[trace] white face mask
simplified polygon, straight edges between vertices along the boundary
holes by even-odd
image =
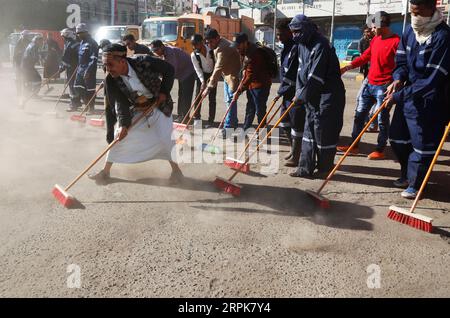
[[[419,31],[423,29],[427,24],[429,24],[432,18],[432,17],[413,16],[411,16],[411,25],[414,30],[418,30]]]

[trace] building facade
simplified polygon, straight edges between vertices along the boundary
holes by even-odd
[[[111,25],[113,21],[112,19],[113,13],[112,9],[114,5],[114,24],[121,25],[133,25],[138,24],[143,19],[139,17],[140,4],[140,0],[66,0],[67,4],[79,4],[81,11],[81,22],[86,23],[92,27],[103,25]]]

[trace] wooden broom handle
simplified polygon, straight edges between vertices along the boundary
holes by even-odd
[[[226,111],[225,114],[222,119],[214,136],[211,140],[210,143],[212,144],[215,140],[217,137],[224,122],[234,103],[237,103],[238,98],[239,97],[235,94]],[[244,70],[243,75],[243,77],[239,84],[237,91],[238,91],[242,88],[244,81],[246,72]]]
[[[237,174],[241,172],[244,165],[248,163],[252,157],[256,154],[261,146],[272,134],[272,133],[286,116],[289,112],[295,105],[295,102],[292,102],[286,110],[273,126],[273,127],[264,138],[257,146],[254,152],[250,154],[243,164],[241,164],[238,170],[234,172],[234,174],[227,181],[231,182]]]
[[[431,163],[428,169],[425,177],[417,194],[412,206],[409,213],[413,213],[418,203],[427,183],[429,179],[436,162],[444,145],[450,130],[450,122],[449,122],[446,128],[443,136]]]
[[[245,153],[256,136],[258,134],[259,137],[260,133],[259,135],[258,133],[261,128],[265,122],[265,121],[278,100],[278,99],[274,98],[272,103],[271,106],[261,121],[253,134],[246,145],[244,149],[241,153],[238,158],[239,161]],[[265,125],[264,126],[267,128],[274,116],[273,117],[272,115],[271,120],[267,121]]]
[[[105,155],[119,140],[118,138],[115,138],[113,142],[111,142],[99,156],[84,170],[65,188],[65,191],[67,191],[83,176]],[[134,126],[141,120],[145,117],[158,106],[157,102],[155,102],[151,107],[141,114],[138,118],[134,120],[128,129],[130,129]]]
[[[90,104],[96,97],[98,93],[103,86],[104,85],[104,81],[102,81],[99,85],[94,94],[85,106],[81,113],[80,112],[79,116],[83,116],[86,112],[88,109]]]
[[[204,91],[200,91],[200,92],[196,97],[190,107],[188,111],[181,122],[181,124],[185,124],[183,123],[187,120],[185,119],[191,118],[190,113],[193,107],[196,105],[199,98],[200,97],[202,96],[203,92]],[[192,118],[195,114],[195,110],[192,116]]]
[[[320,194],[320,193],[336,172],[339,168],[352,149],[356,146],[366,131],[370,126],[372,122],[376,119],[380,112],[386,107],[387,103],[387,101],[386,101],[382,103],[382,104],[370,119],[365,126],[361,132],[358,136],[353,142],[342,157],[340,159],[333,169],[329,174],[316,193],[316,194]]]
[[[181,132],[180,137],[179,135],[178,140],[182,140],[184,133],[188,128],[188,127],[192,120],[194,116],[194,115],[198,109],[202,104],[202,103],[206,97],[206,94],[204,97],[203,94],[204,90],[202,93],[201,91],[201,96],[202,96],[199,102],[195,108],[192,117],[191,115],[186,125]]]
[[[57,106],[61,100],[63,95],[64,95],[65,92],[70,83],[76,74],[78,69],[78,65],[76,68],[65,85],[63,91],[58,100],[56,104],[55,105],[55,110]]]

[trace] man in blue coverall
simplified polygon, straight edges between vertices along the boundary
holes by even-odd
[[[96,78],[98,54],[98,44],[93,40],[88,31],[87,25],[83,23],[76,26],[76,33],[81,42],[79,47],[78,58],[78,68],[75,80],[74,88],[78,91],[80,96],[85,104],[89,107],[89,111],[93,113],[94,109],[95,99],[88,105],[87,105],[95,93],[96,87]]]
[[[449,77],[450,65],[450,29],[445,23],[441,12],[437,9],[435,0],[410,0],[411,24],[403,35],[396,56],[396,69],[394,73],[394,81],[388,89],[386,97],[388,110],[396,103],[390,134],[391,146],[396,155],[401,166],[401,178],[395,181],[395,186],[407,188],[401,193],[402,197],[409,199],[415,198],[442,137],[446,123],[448,123],[450,106],[448,97],[450,81]]]

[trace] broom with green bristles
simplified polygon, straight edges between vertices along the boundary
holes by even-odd
[[[422,215],[414,213],[421,196],[428,181],[432,171],[441,151],[448,135],[450,130],[450,122],[449,122],[444,133],[443,137],[435,154],[426,175],[418,192],[412,206],[409,210],[396,207],[397,206],[391,206],[388,214],[388,218],[424,231],[428,232],[432,232],[433,227],[432,224],[433,219],[429,217]]]

